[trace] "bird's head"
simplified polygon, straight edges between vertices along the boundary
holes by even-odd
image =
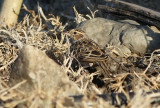
[[[64,35],[69,37],[75,40],[79,40],[83,38],[84,38],[88,37],[86,36],[84,31],[83,30],[75,29],[71,29],[70,31],[64,32]]]

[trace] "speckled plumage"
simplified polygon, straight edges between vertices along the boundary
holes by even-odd
[[[87,37],[84,31],[76,29],[73,29],[65,33],[68,37],[72,38],[74,41],[70,47],[70,51],[74,53],[73,54],[75,57],[76,58],[81,62],[92,63],[98,63],[98,65],[102,68],[103,72],[103,73],[106,77],[110,77],[112,76],[109,70],[109,68],[106,63],[107,61],[108,56],[106,55],[104,50],[95,42]]]

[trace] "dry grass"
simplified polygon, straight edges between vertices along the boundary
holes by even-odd
[[[77,108],[82,107],[86,108],[91,107],[99,108],[108,107],[115,107],[106,102],[102,99],[97,97],[95,94],[101,94],[108,91],[123,92],[128,98],[130,100],[129,103],[126,107],[130,107],[134,108],[139,107],[150,107],[154,106],[155,108],[159,104],[149,104],[153,102],[153,99],[156,99],[160,97],[160,93],[154,93],[146,96],[144,92],[152,90],[159,89],[160,81],[160,76],[158,75],[155,76],[147,74],[148,70],[153,69],[157,69],[160,64],[160,58],[159,54],[155,54],[155,52],[159,52],[159,50],[154,51],[149,59],[148,65],[146,69],[141,72],[137,73],[136,72],[120,74],[115,78],[110,79],[106,78],[102,79],[107,84],[100,88],[95,84],[93,82],[94,76],[100,75],[100,72],[89,73],[86,69],[79,65],[79,69],[75,71],[72,67],[73,57],[64,57],[63,68],[65,69],[66,73],[73,82],[78,86],[81,93],[86,95],[80,103],[73,102],[73,99],[61,94],[65,91],[52,91],[48,90],[47,92],[42,90],[38,88],[31,92],[30,95],[16,89],[26,83],[25,81],[18,84],[13,87],[8,87],[4,80],[4,79],[8,80],[11,66],[14,62],[18,56],[18,52],[22,49],[22,47],[26,44],[34,46],[43,51],[54,50],[53,53],[57,58],[64,55],[69,46],[69,42],[65,38],[62,33],[65,29],[66,25],[62,25],[60,18],[50,14],[50,18],[46,17],[41,8],[39,6],[39,14],[35,14],[35,12],[27,9],[24,5],[24,7],[30,14],[25,16],[23,20],[16,25],[11,28],[4,26],[0,29],[0,68],[1,76],[3,80],[0,80],[0,106],[5,107],[17,107],[15,106],[24,107],[29,107],[33,108],[42,107],[75,107]],[[73,7],[76,17],[76,22],[79,23],[87,19],[83,15],[79,14],[75,7]],[[136,96],[132,99],[130,99],[127,92],[128,86],[132,87],[130,91],[136,92]],[[95,12],[90,11],[91,15],[86,16],[90,19],[95,17]],[[129,82],[127,82],[129,78]]]

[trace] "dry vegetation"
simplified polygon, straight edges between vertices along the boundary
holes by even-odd
[[[99,80],[104,83],[100,86],[93,81],[95,76],[99,75],[99,72],[89,73],[87,70],[80,66],[76,70],[72,68],[72,64],[73,58],[64,56],[69,46],[68,42],[62,33],[67,25],[63,25],[58,16],[50,15],[46,17],[41,8],[39,6],[38,15],[33,11],[29,10],[24,6],[25,10],[31,14],[25,16],[22,21],[17,24],[11,28],[9,28],[3,25],[0,30],[0,68],[1,76],[3,80],[0,80],[0,106],[5,107],[39,107],[43,104],[44,107],[87,107],[101,108],[104,107],[115,107],[111,105],[110,106],[109,102],[97,97],[95,94],[107,93],[112,91],[116,93],[123,92],[128,98],[128,105],[125,107],[134,107],[132,108],[141,107],[157,107],[159,104],[160,93],[152,93],[147,95],[145,94],[147,91],[158,90],[160,86],[160,74],[159,76],[160,68],[160,59],[159,50],[154,51],[150,56],[146,56],[143,58],[139,57],[131,57],[137,60],[143,60],[138,64],[143,64],[147,67],[142,69],[138,72],[134,71],[127,73],[118,74],[116,78],[104,78]],[[18,56],[18,53],[22,48],[25,44],[34,46],[43,51],[48,52],[49,56],[57,62],[62,65],[62,67],[66,69],[66,72],[70,80],[72,80],[78,86],[81,93],[85,95],[85,96],[81,102],[74,102],[71,98],[61,95],[64,91],[52,91],[44,92],[43,90],[37,89],[31,92],[29,95],[16,89],[26,82],[21,82],[13,87],[9,87],[5,82],[9,79],[9,75],[12,65]],[[90,11],[90,15],[83,17],[83,15],[79,14],[75,7],[73,7],[76,17],[76,24],[86,20],[94,18],[95,12]],[[128,91],[134,91],[136,95],[133,99],[130,99],[128,95]],[[128,60],[131,61],[131,60],[128,56]]]

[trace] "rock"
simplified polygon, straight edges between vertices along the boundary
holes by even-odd
[[[47,91],[52,90],[56,91],[57,90],[64,90],[64,93],[68,94],[66,95],[71,95],[75,94],[79,92],[76,86],[68,78],[64,70],[55,62],[51,59],[43,52],[42,51],[31,46],[30,46],[27,45],[23,47],[19,54],[18,58],[15,62],[12,69],[9,82],[8,82],[10,86],[13,86],[24,80],[28,81],[27,82],[18,88],[26,92],[30,92],[41,86],[42,90]]]
[[[84,30],[88,36],[103,47],[106,47],[107,44],[118,47],[121,51],[122,52],[123,52],[130,55],[131,54],[135,53],[139,55],[143,55],[146,53],[151,53],[153,50],[158,49],[160,48],[160,34],[158,33],[156,33],[147,26],[144,26],[140,25],[136,22],[131,20],[119,21],[115,21],[102,18],[96,18],[89,20],[81,23],[81,24],[76,27],[83,30]]]

